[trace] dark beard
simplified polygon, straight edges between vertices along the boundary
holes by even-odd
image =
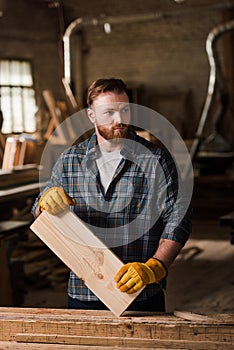
[[[100,135],[106,140],[112,140],[117,143],[118,143],[120,139],[127,138],[129,133],[129,126],[125,124],[120,124],[113,127],[110,130],[105,127],[106,126],[97,125],[97,128]],[[116,127],[120,126],[118,127],[124,127],[124,130],[115,130]]]

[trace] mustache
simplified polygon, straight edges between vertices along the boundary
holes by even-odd
[[[114,128],[125,127],[129,127],[129,125],[124,123],[120,123],[116,124],[112,127]]]

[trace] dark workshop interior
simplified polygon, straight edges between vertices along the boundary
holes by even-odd
[[[190,238],[170,269],[166,294],[167,311],[182,310],[199,313],[234,314],[234,104],[234,1],[222,0],[127,0],[123,1],[93,0],[82,1],[72,0],[0,0],[0,217],[0,307],[45,308],[67,308],[67,284],[69,269],[29,228],[34,220],[30,210],[44,180],[43,172],[51,169],[57,150],[63,148],[62,136],[58,134],[51,144],[52,149],[57,144],[56,152],[42,165],[43,152],[57,126],[70,116],[85,108],[85,94],[90,83],[99,77],[119,77],[127,83],[132,103],[141,105],[158,112],[172,124],[184,142],[190,154],[194,172],[194,188],[191,202],[193,209],[193,230]],[[77,128],[84,128],[78,123]]]

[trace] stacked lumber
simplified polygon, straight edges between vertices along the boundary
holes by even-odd
[[[33,140],[29,140],[27,139],[23,136],[18,135],[16,136],[11,136],[6,138],[6,140],[3,157],[2,164],[2,169],[6,170],[10,170],[14,168],[16,166],[21,166],[24,164],[29,164],[34,157],[35,148],[35,144]]]
[[[234,315],[223,314],[215,315],[199,315],[187,313],[170,314],[156,313],[125,312],[122,317],[116,317],[109,311],[44,309],[0,308],[0,349],[16,350],[27,349],[55,349],[59,350],[66,349],[114,349],[118,350],[149,349],[187,349],[196,350],[233,349],[234,335]]]

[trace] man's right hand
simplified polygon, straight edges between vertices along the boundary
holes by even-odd
[[[39,200],[38,207],[41,212],[45,210],[54,215],[60,214],[63,211],[67,209],[69,205],[75,205],[76,203],[75,199],[72,198],[66,194],[62,187],[52,187],[45,191],[42,195]]]

